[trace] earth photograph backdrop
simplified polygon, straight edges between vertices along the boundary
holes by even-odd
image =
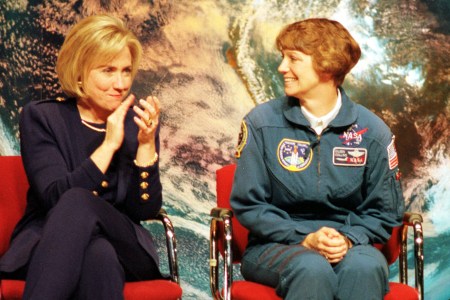
[[[215,171],[222,166],[233,163],[241,119],[255,106],[283,94],[283,82],[276,70],[281,58],[274,45],[275,37],[283,26],[297,20],[313,17],[326,17],[342,22],[363,48],[361,60],[347,77],[344,86],[351,99],[366,106],[382,118],[395,133],[407,210],[422,213],[424,218],[425,300],[450,300],[450,101],[450,0],[440,0],[148,0],[0,0],[0,155],[20,155],[18,119],[22,107],[28,102],[60,96],[61,92],[55,72],[56,57],[65,35],[72,25],[85,16],[101,13],[113,14],[123,19],[142,42],[144,49],[143,60],[132,91],[141,98],[151,94],[158,96],[162,104],[160,165],[164,191],[164,207],[170,215],[176,230],[181,279],[184,299],[211,299],[209,288],[209,212],[215,205]],[[398,276],[398,268],[391,266],[391,278],[395,281]],[[162,250],[165,242],[155,233]],[[158,231],[152,224],[148,224],[149,230]],[[415,274],[411,264],[409,274]],[[236,267],[235,276],[240,276]]]

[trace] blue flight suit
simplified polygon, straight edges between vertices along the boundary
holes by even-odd
[[[341,87],[342,105],[338,114],[320,135],[316,134],[303,114],[298,99],[291,97],[282,97],[257,106],[243,119],[239,144],[237,148],[237,167],[231,197],[231,205],[239,221],[250,231],[249,242],[242,263],[242,275],[247,279],[276,287],[278,294],[286,299],[373,299],[380,299],[388,289],[388,266],[382,254],[370,245],[388,241],[393,227],[400,225],[404,211],[404,201],[399,180],[398,159],[394,144],[394,135],[381,119],[364,107],[351,101]],[[350,239],[354,246],[340,263],[331,265],[322,255],[299,245],[308,234],[325,226],[334,228]]]

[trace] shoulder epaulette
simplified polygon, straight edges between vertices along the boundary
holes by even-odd
[[[43,103],[56,102],[64,102],[68,100],[67,98],[59,96],[59,97],[44,99],[38,100],[35,102],[39,103]]]

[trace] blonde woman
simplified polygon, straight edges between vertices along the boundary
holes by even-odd
[[[26,213],[15,229],[10,249],[0,260],[0,270],[5,277],[26,279],[24,299],[123,299],[123,281],[162,279],[158,266],[158,256],[151,236],[138,222],[156,216],[162,204],[162,191],[158,166],[160,105],[155,97],[142,98],[135,106],[135,97],[129,92],[137,71],[142,51],[138,40],[119,19],[105,15],[84,18],[70,30],[60,50],[57,63],[57,71],[63,91],[67,94],[67,98],[62,98],[31,102],[24,107],[20,120],[21,154],[30,185]]]

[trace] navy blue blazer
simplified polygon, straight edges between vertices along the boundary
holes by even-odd
[[[0,271],[11,272],[26,264],[34,247],[40,239],[41,231],[48,211],[53,207],[64,192],[74,187],[80,187],[98,193],[101,198],[102,188],[102,182],[107,180],[106,176],[101,172],[89,157],[91,153],[87,153],[86,141],[82,134],[83,129],[75,98],[62,100],[58,98],[53,100],[33,101],[27,104],[21,113],[20,124],[20,135],[21,153],[24,166],[30,185],[27,195],[27,207],[24,215],[17,225],[13,233],[10,248],[0,261]],[[125,120],[125,136],[122,146],[116,153],[118,178],[115,203],[115,207],[128,216],[134,225],[139,241],[149,254],[158,262],[157,254],[150,235],[140,224],[140,220],[146,220],[156,216],[162,205],[162,188],[160,180],[158,163],[148,168],[138,168],[133,164],[138,146],[137,136],[138,128],[133,120],[134,112],[130,109]],[[140,174],[145,171],[150,175],[146,180],[149,184],[146,192],[151,198],[141,197],[143,190],[139,188]],[[156,136],[156,147],[159,154],[159,127]]]

